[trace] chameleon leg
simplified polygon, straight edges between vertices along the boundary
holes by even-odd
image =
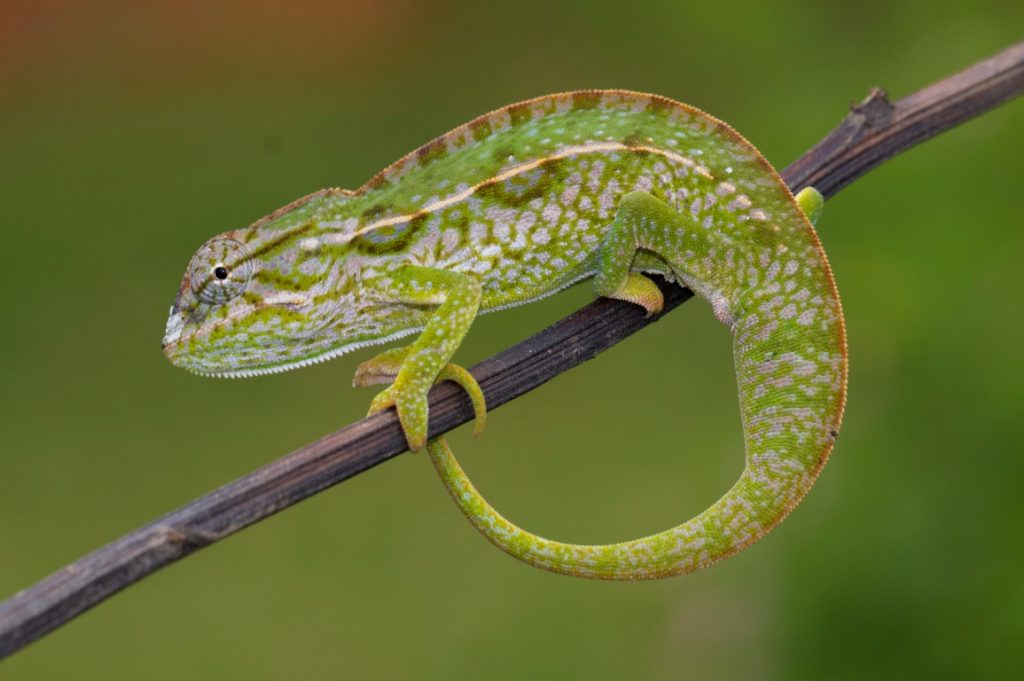
[[[475,527],[492,543],[519,560],[558,573],[602,579],[627,580],[659,578],[699,569],[746,548],[778,524],[809,490],[830,452],[840,424],[845,394],[846,369],[845,336],[838,298],[813,233],[804,223],[762,234],[752,231],[750,243],[723,242],[713,226],[698,225],[648,193],[634,192],[623,197],[614,224],[603,245],[595,285],[599,294],[618,296],[644,287],[629,271],[635,253],[640,247],[662,258],[694,292],[708,300],[732,331],[747,463],[739,480],[715,503],[699,515],[663,532],[618,544],[578,545],[549,540],[523,530],[501,516],[472,485],[442,437],[428,443],[431,460],[455,502]],[[821,197],[815,193],[801,193],[800,207],[811,218],[820,213]],[[714,260],[716,254],[747,265],[729,268]]]
[[[594,280],[594,288],[597,295],[623,300],[643,306],[649,315],[659,312],[663,306],[663,295],[651,279],[640,273],[629,271],[639,248],[635,226],[640,217],[636,208],[648,200],[658,201],[652,195],[641,192],[632,192],[622,199],[614,221],[602,244],[599,255],[599,268]]]
[[[393,383],[373,399],[370,414],[395,405],[411,452],[422,449],[427,439],[428,419],[427,392],[441,374],[474,320],[480,304],[481,290],[479,282],[467,275],[455,272],[408,265],[394,275],[383,294],[391,301],[418,304],[437,304],[438,308],[429,319],[417,339],[408,347],[386,352],[360,367],[354,380],[372,384],[374,374],[390,371],[398,363]]]

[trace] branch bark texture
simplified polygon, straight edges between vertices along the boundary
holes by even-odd
[[[344,427],[178,509],[76,561],[0,604],[0,660],[149,574],[270,515],[404,452],[407,447],[393,409]],[[855,106],[835,130],[781,173],[793,191],[812,185],[828,197],[892,156],[1024,93],[1024,47],[1022,43],[892,104],[879,88]],[[489,409],[496,408],[594,356],[662,317],[693,296],[687,289],[664,284],[665,308],[661,314],[646,319],[638,306],[601,298],[530,338],[476,365],[472,371],[485,393]],[[439,435],[473,419],[471,404],[463,391],[446,382],[430,393],[430,435]]]

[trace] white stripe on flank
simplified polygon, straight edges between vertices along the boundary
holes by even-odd
[[[691,159],[673,151],[645,145],[629,145],[618,142],[600,142],[567,147],[552,155],[541,157],[514,167],[447,197],[433,202],[412,213],[384,218],[366,225],[348,236],[347,240],[377,229],[407,222],[418,216],[442,210],[469,198],[481,187],[503,181],[534,169],[549,161],[562,159],[572,156],[592,153],[616,151],[642,151],[663,156],[677,163],[691,167],[696,166],[697,172],[708,179],[713,179],[707,168],[698,165]]]

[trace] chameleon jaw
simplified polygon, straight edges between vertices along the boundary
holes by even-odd
[[[356,350],[377,345],[385,344],[419,332],[421,327],[408,328],[384,337],[353,342],[327,351],[321,354],[284,363],[244,368],[237,368],[222,370],[205,370],[200,367],[179,365],[194,374],[206,377],[221,378],[244,378],[281,373],[308,366],[325,362]],[[178,364],[172,359],[172,363]]]

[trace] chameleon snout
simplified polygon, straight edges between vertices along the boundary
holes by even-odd
[[[173,362],[174,358],[173,354],[181,337],[182,331],[185,325],[185,317],[181,313],[179,307],[176,303],[171,306],[161,345],[162,350],[167,357]]]
[[[175,360],[175,355],[180,344],[184,329],[188,321],[193,320],[196,300],[186,277],[180,285],[178,293],[170,308],[163,338],[161,344],[162,352],[175,364],[179,364]]]

